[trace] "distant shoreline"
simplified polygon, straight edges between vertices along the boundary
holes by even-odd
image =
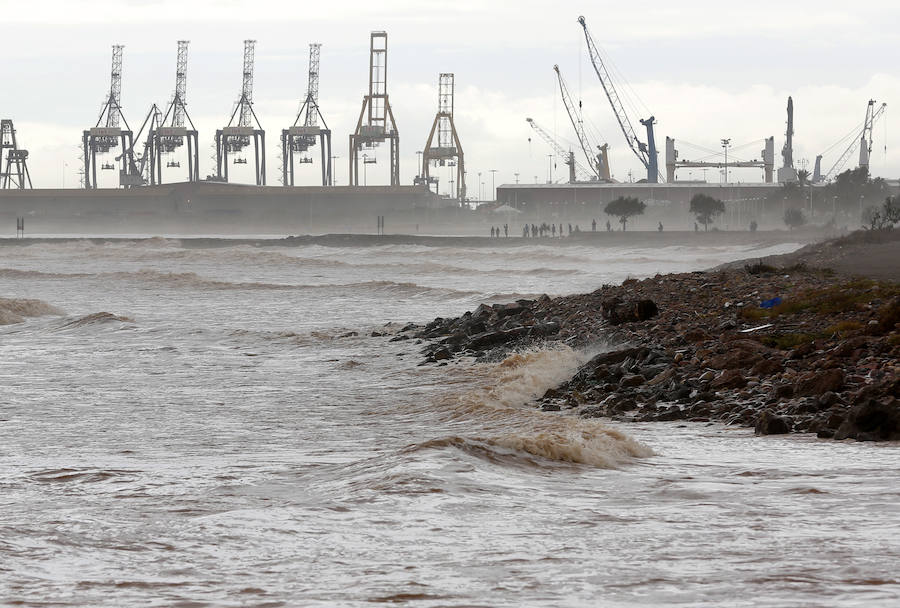
[[[337,247],[372,247],[390,245],[407,245],[433,247],[459,246],[468,247],[511,247],[542,246],[641,247],[696,246],[701,247],[750,246],[757,245],[761,247],[787,243],[807,244],[824,240],[828,236],[820,231],[799,230],[795,231],[712,231],[708,232],[674,231],[583,232],[565,237],[524,238],[520,234],[507,237],[391,234],[334,234],[290,236],[286,237],[204,236],[70,236],[66,235],[0,239],[0,246],[27,246],[45,243],[88,242],[100,245],[110,243],[125,243],[158,239],[179,241],[186,248],[209,248],[241,245],[263,247],[319,245]]]

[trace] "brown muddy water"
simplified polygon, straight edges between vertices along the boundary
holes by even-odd
[[[710,267],[732,259],[789,251],[792,246],[640,249],[527,246],[499,249],[418,246],[260,248],[219,242],[213,248],[184,248],[178,240],[140,239],[97,246],[87,241],[0,248],[0,302],[9,325],[0,326],[0,604],[50,606],[896,606],[900,592],[900,445],[827,442],[804,436],[756,438],[746,429],[679,423],[624,425],[536,411],[528,401],[564,378],[604,343],[580,353],[561,346],[511,355],[502,363],[418,367],[420,346],[370,334],[522,296],[581,292],[631,276]]]

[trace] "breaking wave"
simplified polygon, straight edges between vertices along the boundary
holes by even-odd
[[[571,415],[543,412],[532,407],[530,403],[548,389],[571,377],[583,356],[565,345],[549,349],[528,351],[512,354],[499,364],[486,367],[482,385],[461,395],[447,397],[439,405],[445,418],[468,425],[475,422],[484,430],[475,437],[450,436],[411,446],[411,451],[452,447],[493,460],[523,457],[582,464],[604,468],[614,468],[638,458],[652,456],[654,451],[629,436],[594,420],[584,420]]]
[[[64,330],[78,328],[88,326],[102,325],[114,323],[133,323],[134,319],[124,316],[120,316],[107,312],[97,312],[66,321],[57,327],[58,330]]]
[[[62,310],[41,300],[33,299],[20,299],[0,298],[0,325],[6,325],[20,323],[24,321],[26,317],[33,317],[49,315],[61,315],[65,314]]]

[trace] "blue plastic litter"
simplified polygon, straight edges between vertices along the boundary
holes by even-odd
[[[782,299],[780,297],[776,297],[771,299],[767,300],[761,302],[760,307],[765,309],[772,308],[782,303]]]

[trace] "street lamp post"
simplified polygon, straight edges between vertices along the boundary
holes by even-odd
[[[553,165],[553,155],[549,153],[548,157],[549,161],[548,172],[548,179],[547,183],[549,184],[552,183]]]
[[[423,151],[417,151],[416,153],[418,157],[418,174],[416,174],[420,177],[423,176],[423,167],[422,165]]]
[[[479,187],[479,203],[482,202],[483,198],[482,191],[481,187]],[[479,184],[481,184],[481,180],[482,172],[478,172],[477,175]]]
[[[515,183],[518,184],[519,184],[519,173],[514,173],[515,179]]]
[[[331,155],[332,165],[331,169],[332,171],[332,185],[335,186],[337,185],[336,170],[337,165],[335,164],[336,159],[341,158],[337,155]]]
[[[724,150],[724,164],[725,174],[724,172],[725,184],[729,183],[728,182],[728,162],[727,151],[730,144],[730,139],[725,139],[721,139],[722,146]]]
[[[496,201],[497,199],[496,189],[495,182],[495,176],[497,172],[496,168],[489,171],[492,173],[492,186],[493,200]]]

